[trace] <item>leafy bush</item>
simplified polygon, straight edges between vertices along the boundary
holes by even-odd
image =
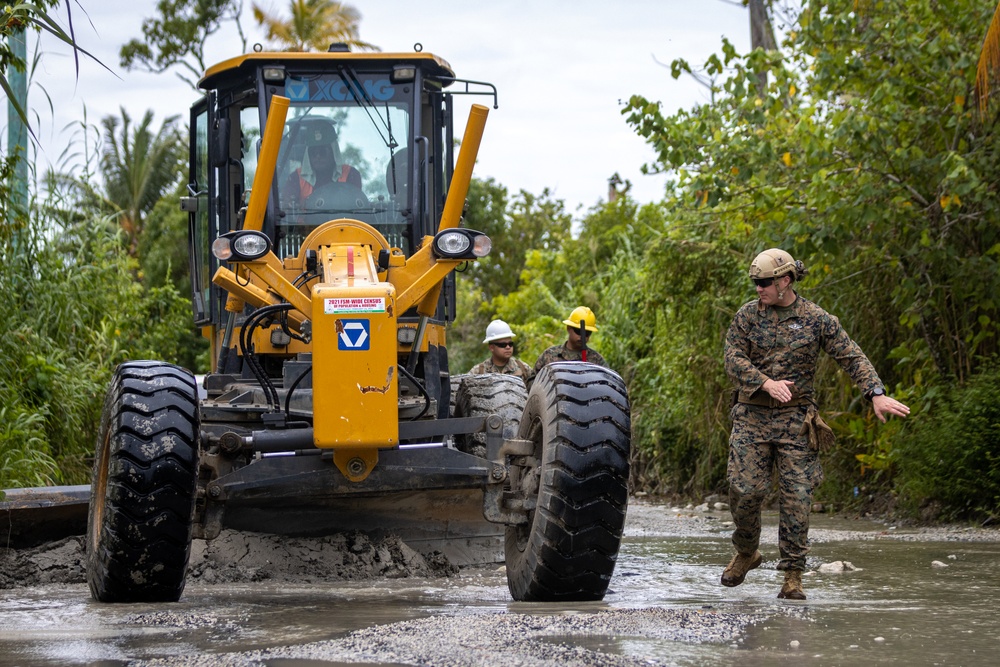
[[[897,473],[895,481],[903,508],[915,513],[934,505],[940,506],[941,518],[960,519],[995,517],[1000,513],[1000,393],[1000,366],[992,365],[974,377],[964,386],[941,394],[937,400],[930,402],[915,416],[894,450]],[[937,518],[934,512],[923,512],[925,518]]]
[[[179,295],[174,285],[148,289],[135,279],[136,266],[106,218],[96,218],[79,227],[65,227],[38,215],[3,230],[9,241],[0,250],[0,290],[5,296],[0,324],[0,488],[87,482],[103,397],[114,366],[127,359],[154,358],[179,363],[191,360],[190,302]]]

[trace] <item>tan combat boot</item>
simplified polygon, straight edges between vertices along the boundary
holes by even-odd
[[[782,588],[777,597],[780,599],[801,600],[805,600],[806,596],[803,591],[802,586],[802,572],[799,570],[789,570],[785,572],[785,579]]]
[[[734,587],[742,584],[748,572],[760,566],[762,562],[762,556],[759,550],[751,554],[743,554],[737,553],[730,562],[724,571],[721,578],[721,584],[728,587]]]

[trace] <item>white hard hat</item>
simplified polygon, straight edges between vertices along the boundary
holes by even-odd
[[[482,343],[489,343],[493,341],[505,338],[510,338],[512,339],[516,337],[507,323],[498,319],[491,322],[486,329],[486,336]]]

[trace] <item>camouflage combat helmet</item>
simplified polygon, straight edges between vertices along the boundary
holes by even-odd
[[[790,254],[780,248],[773,248],[761,252],[753,261],[749,269],[749,278],[756,279],[776,278],[790,274],[794,280],[803,276],[805,272],[802,262],[794,260]]]

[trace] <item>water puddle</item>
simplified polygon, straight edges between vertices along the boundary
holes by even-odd
[[[119,665],[128,661],[196,654],[220,654],[334,639],[366,627],[437,615],[456,616],[513,613],[562,616],[618,609],[679,608],[729,614],[750,614],[759,619],[734,639],[705,643],[602,634],[561,634],[539,640],[676,665],[741,665],[810,664],[993,665],[997,657],[997,595],[1000,590],[1000,543],[918,542],[883,539],[854,539],[816,543],[810,556],[810,570],[822,562],[850,561],[859,571],[809,575],[804,580],[807,602],[786,602],[775,599],[783,576],[774,570],[777,548],[765,540],[765,563],[741,586],[730,590],[719,585],[720,572],[732,554],[726,531],[683,537],[630,537],[624,542],[612,587],[603,603],[531,604],[510,602],[503,572],[494,568],[470,569],[453,578],[356,581],[293,585],[274,582],[189,587],[177,604],[99,604],[90,600],[86,585],[0,590],[0,666]],[[275,658],[266,664],[292,667],[333,663]],[[824,517],[815,517],[814,527],[824,527]],[[932,567],[934,560],[948,567]]]

